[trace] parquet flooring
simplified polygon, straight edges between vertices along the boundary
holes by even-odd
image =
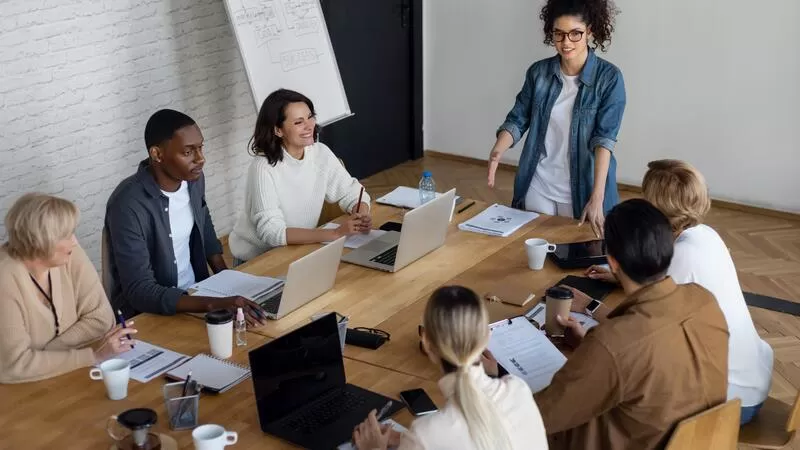
[[[707,224],[717,230],[730,248],[744,290],[800,302],[800,220],[774,217],[722,208],[714,206],[706,219]],[[429,155],[417,161],[410,161],[365,179],[363,183],[373,198],[383,195],[399,185],[416,186],[423,170],[431,170],[439,191],[455,187],[459,195],[489,202],[510,203],[512,195],[514,171],[502,168],[498,170],[495,189],[490,189],[486,184],[486,166]],[[800,317],[770,311],[758,308],[749,308],[759,333],[774,348],[775,358],[773,381],[770,395],[791,404],[800,386]],[[785,448],[800,450],[800,440],[796,440]],[[631,192],[621,192],[623,199],[638,196]]]

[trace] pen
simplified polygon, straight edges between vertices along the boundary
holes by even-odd
[[[381,409],[376,416],[378,422],[380,422],[384,419],[384,415],[388,412],[391,407],[393,403],[390,399]]]
[[[184,383],[182,394],[182,397],[185,397],[187,394],[187,389],[191,379],[192,373],[191,369],[188,373]]]
[[[364,189],[363,185],[360,190],[358,201],[355,212],[356,214],[360,212],[360,206],[362,202],[364,190]]]
[[[123,328],[127,328],[126,324],[125,319],[120,309],[118,309],[117,312],[117,318],[118,320],[121,324]],[[129,333],[125,335],[130,342],[131,340],[131,348],[135,348],[134,347],[133,341],[130,334]]]
[[[468,209],[475,204],[475,201],[472,201],[472,202],[465,206],[459,210],[458,209],[457,213],[461,213]]]

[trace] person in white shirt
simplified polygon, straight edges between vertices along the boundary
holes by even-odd
[[[740,398],[742,402],[741,424],[749,423],[757,413],[769,393],[773,363],[773,352],[770,346],[759,337],[744,299],[734,264],[727,246],[715,230],[702,223],[711,205],[705,180],[701,173],[686,162],[675,160],[660,160],[650,162],[643,180],[643,196],[659,209],[669,218],[676,237],[674,255],[668,273],[678,284],[696,283],[710,291],[715,297],[725,317],[729,329],[728,388],[728,399]],[[605,268],[594,266],[587,271],[588,277],[610,281],[614,278]]]
[[[371,227],[369,194],[361,194],[363,186],[349,174],[327,145],[316,141],[319,129],[313,104],[306,96],[294,91],[281,89],[272,93],[265,99],[258,116],[254,134],[248,146],[255,157],[248,169],[244,208],[229,237],[231,251],[238,263],[251,259],[273,248],[293,244],[319,243],[358,233],[368,233]],[[336,229],[316,229],[324,201],[337,204],[351,217]]]
[[[398,450],[428,449],[488,450],[547,449],[548,444],[542,419],[529,387],[522,379],[509,375],[499,378],[492,378],[484,371],[482,355],[487,346],[489,338],[488,315],[483,301],[471,290],[460,286],[441,287],[432,294],[424,312],[422,340],[426,355],[446,373],[438,384],[447,402],[438,412],[416,419],[407,432],[399,434],[388,425],[379,424],[373,410],[367,419],[354,430],[353,441],[358,450],[385,450],[389,446],[398,446]]]

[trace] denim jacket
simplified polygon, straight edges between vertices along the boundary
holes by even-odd
[[[603,209],[606,214],[619,200],[616,182],[616,161],[613,153],[626,102],[624,83],[621,71],[614,65],[596,56],[590,48],[587,60],[579,76],[580,83],[574,107],[569,140],[569,151],[573,213],[575,218],[580,217],[593,189],[594,179],[594,149],[602,146],[612,152],[605,189]],[[516,102],[498,131],[506,130],[512,135],[514,146],[528,130],[528,136],[523,147],[515,180],[512,207],[524,209],[524,199],[539,162],[545,151],[545,137],[552,108],[562,89],[560,58],[556,56],[536,62],[527,71],[524,84],[516,98]]]

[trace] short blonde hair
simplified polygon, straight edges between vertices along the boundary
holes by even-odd
[[[5,217],[5,225],[8,237],[5,247],[10,256],[17,259],[49,258],[54,253],[54,247],[58,241],[70,237],[74,232],[77,225],[79,213],[77,207],[70,201],[54,196],[38,193],[28,193],[19,198],[11,207]]]
[[[687,162],[676,160],[665,159],[653,161],[648,164],[648,170],[644,177],[642,186],[644,197],[666,215],[670,221],[673,231],[679,233],[686,229],[702,223],[711,206],[711,202],[706,182],[702,174]]]

